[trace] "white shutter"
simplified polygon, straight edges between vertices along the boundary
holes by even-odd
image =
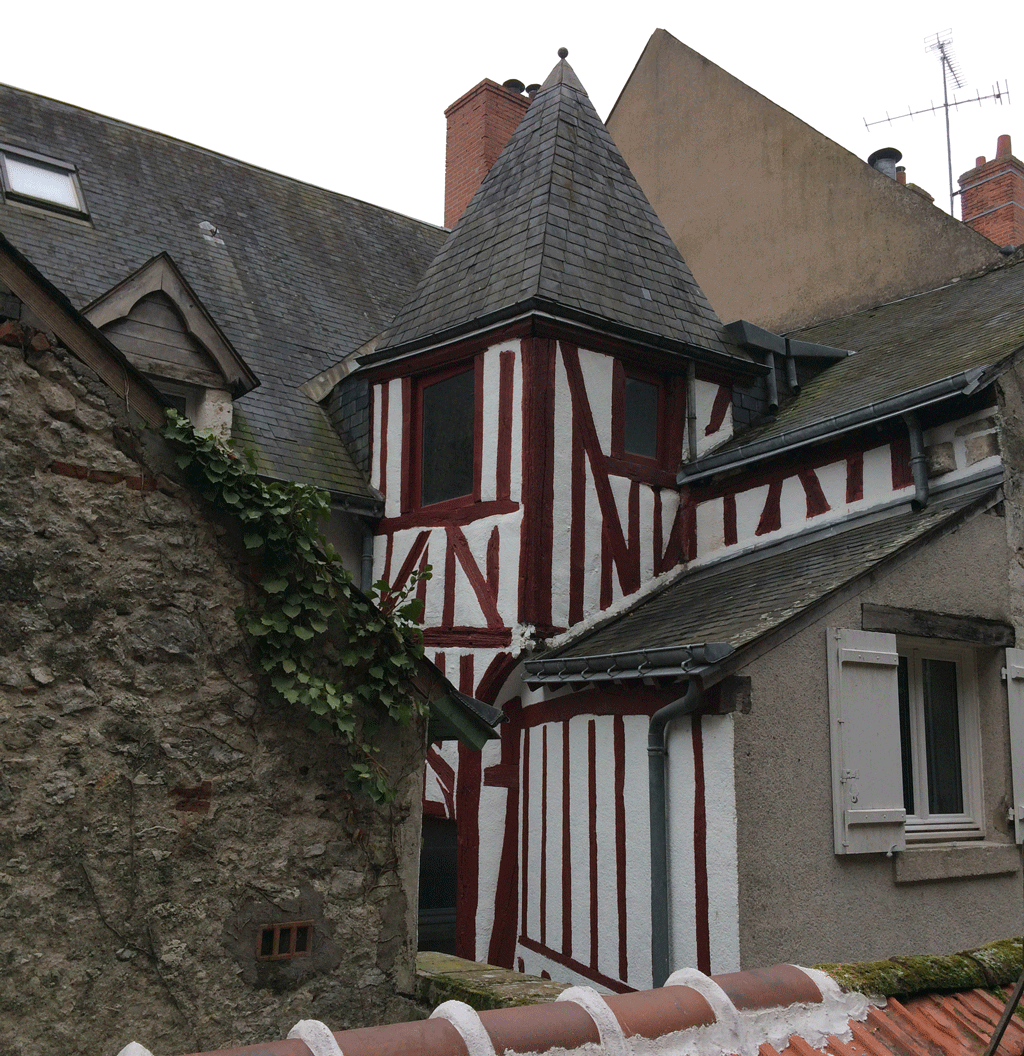
[[[835,850],[837,854],[883,852],[905,849],[905,812],[903,800],[901,747],[898,698],[898,658],[895,635],[849,629],[828,629],[828,672]]]
[[[1016,843],[1024,843],[1024,649],[1007,648],[1005,653],[1012,783],[1012,798]]]

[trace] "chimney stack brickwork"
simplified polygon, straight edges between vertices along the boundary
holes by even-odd
[[[987,162],[983,156],[978,158],[976,167],[960,176],[958,181],[961,189],[961,215],[964,222],[1000,247],[1008,245],[1017,246],[1024,244],[1024,163],[1012,155],[1010,135],[1001,135],[998,140],[996,157]]]
[[[445,112],[447,126],[445,197],[445,228],[453,228],[517,126],[530,103],[530,96],[516,93],[490,80],[485,79],[449,106]]]

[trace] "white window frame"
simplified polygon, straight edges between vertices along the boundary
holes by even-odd
[[[942,841],[983,838],[985,834],[982,757],[976,656],[974,648],[931,640],[898,637],[897,654],[907,658],[910,701],[911,748],[915,812],[906,816],[906,836],[908,842]],[[947,814],[930,814],[927,807],[928,795],[925,720],[921,679],[921,661],[926,659],[954,662],[956,666],[958,715],[963,812]]]
[[[6,200],[27,204],[68,216],[87,217],[88,213],[75,166],[61,160],[16,147],[0,144],[0,187]],[[71,207],[65,203],[18,190],[8,171],[8,159],[43,170],[49,171],[66,178],[77,204]]]

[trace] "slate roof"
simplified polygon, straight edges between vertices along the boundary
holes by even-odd
[[[844,522],[814,535],[805,542],[796,539],[697,568],[628,608],[625,612],[546,655],[525,663],[528,673],[561,659],[597,656],[713,642],[727,643],[737,650],[789,620],[867,571],[951,522],[992,491],[992,480],[934,503],[921,512],[912,512],[905,505],[881,519],[874,515],[850,524]]]
[[[1019,254],[1012,261],[977,276],[962,279],[950,285],[819,324],[788,335],[806,341],[855,351],[855,355],[836,362],[804,387],[795,400],[783,406],[773,421],[748,431],[711,456],[712,460],[756,443],[784,439],[787,434],[896,397],[970,369],[996,364],[1024,346],[1024,255]]]
[[[750,360],[731,340],[627,166],[572,70],[563,58],[540,89],[517,128],[413,294],[374,353],[362,361],[368,363],[393,358],[416,348],[537,310],[650,345],[678,350],[703,350],[708,358],[735,357],[743,364]]]
[[[0,86],[0,144],[20,147],[76,165],[92,225],[0,201],[0,230],[80,309],[166,250],[229,340],[262,383],[236,402],[236,434],[256,448],[261,469],[271,476],[312,483],[367,500],[372,492],[321,408],[296,388],[384,329],[407,298],[445,238],[443,230],[384,209],[263,170],[162,135],[6,86]],[[204,221],[215,224],[220,242],[207,239],[198,225]]]

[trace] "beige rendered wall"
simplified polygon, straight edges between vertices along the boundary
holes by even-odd
[[[1005,518],[994,512],[976,515],[952,533],[930,543],[781,643],[737,673],[752,678],[752,704],[749,713],[735,715],[736,787],[738,829],[741,964],[745,968],[778,962],[812,963],[878,959],[900,954],[951,952],[1016,932],[1022,902],[1019,860],[1007,818],[1010,788],[1006,693],[1000,677],[1003,650],[979,649],[978,666],[987,844],[1003,845],[986,850],[967,846],[947,852],[913,849],[889,858],[882,854],[842,855],[834,854],[826,649],[826,626],[861,628],[861,604],[867,602],[1010,621]],[[907,873],[918,868],[966,870],[994,857],[1015,866],[1014,873],[906,882]]]
[[[726,323],[742,317],[779,332],[937,286],[1000,259],[994,244],[886,176],[660,29],[655,31],[606,122],[609,131],[715,310]]]

